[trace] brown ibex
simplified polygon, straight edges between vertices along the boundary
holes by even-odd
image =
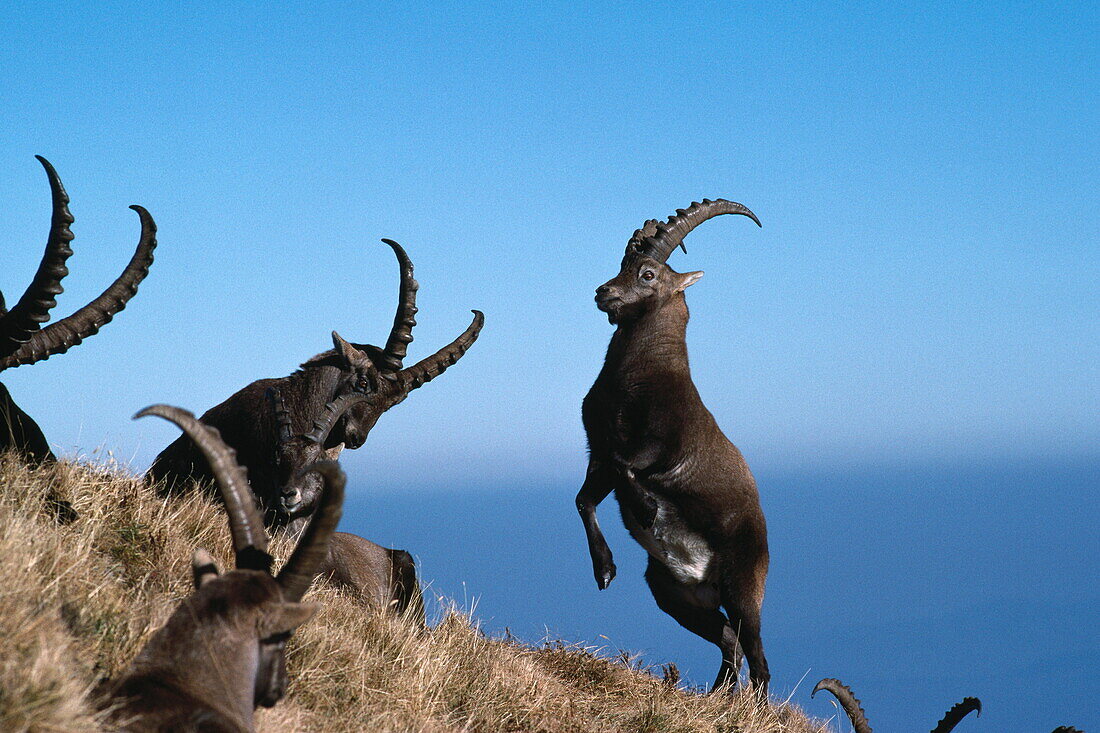
[[[590,455],[586,478],[575,500],[586,531],[596,582],[601,591],[614,579],[616,568],[596,518],[596,505],[614,491],[625,526],[649,555],[646,580],[659,607],[687,629],[719,646],[723,660],[714,687],[738,681],[742,657],[747,657],[750,682],[765,695],[770,676],[761,640],[760,614],[769,559],[765,522],[753,476],[739,450],[727,439],[703,403],[691,378],[685,341],[688,311],[683,291],[702,276],[702,272],[678,273],[665,264],[669,255],[698,224],[719,214],[741,214],[759,222],[748,208],[726,200],[703,201],[673,215],[666,224],[651,219],[630,238],[619,274],[596,290],[596,303],[615,327],[603,367],[582,405]]]
[[[351,589],[367,606],[387,608],[422,626],[426,625],[422,594],[412,556],[407,551],[385,548],[355,534],[336,532],[332,538],[328,555],[320,572],[336,584]],[[280,506],[290,520],[292,530],[314,512],[322,498],[325,488],[317,473],[302,472],[302,468],[324,459],[326,455],[325,445],[332,429],[348,410],[360,403],[371,401],[372,396],[357,394],[345,394],[327,405],[308,433],[295,435],[292,430],[290,417],[279,390],[271,387],[268,391],[278,432],[278,449],[276,455]]]
[[[358,449],[382,413],[405,399],[410,392],[443,372],[464,354],[477,337],[484,322],[483,314],[475,310],[472,324],[448,346],[410,367],[402,368],[408,342],[412,342],[417,284],[413,276],[413,265],[398,243],[383,239],[394,251],[401,267],[399,305],[385,348],[349,343],[333,332],[334,349],[320,354],[302,364],[300,369],[287,377],[254,381],[202,415],[201,421],[219,429],[224,440],[235,449],[240,462],[247,467],[252,490],[261,503],[269,526],[283,526],[292,520],[278,503],[280,487],[276,460],[278,430],[266,397],[267,389],[278,388],[285,402],[294,432],[307,432],[328,404],[344,394],[364,394],[372,397],[347,412],[332,429],[324,446],[330,458],[335,459],[343,448]],[[211,475],[203,457],[182,437],[158,454],[149,471],[149,478],[163,482],[168,491],[177,491],[190,483],[190,479],[210,480]]]
[[[247,483],[246,474],[215,429],[202,424],[184,409],[156,404],[139,412],[137,416],[156,415],[176,423],[209,460],[226,509],[235,553],[236,569],[220,575],[213,559],[205,550],[196,550],[192,563],[195,592],[181,603],[162,628],[153,635],[112,691],[112,718],[127,731],[252,731],[255,706],[271,707],[283,696],[287,684],[285,644],[296,628],[313,616],[318,606],[299,602],[323,563],[331,537],[341,515],[345,478],[337,463],[320,462],[305,469],[320,473],[328,484],[317,513],[277,577],[272,575],[267,535]]]
[[[147,276],[156,244],[156,225],[147,211],[137,204],[130,207],[140,216],[141,232],[136,251],[121,275],[100,295],[68,317],[43,328],[62,288],[61,281],[69,273],[65,263],[73,253],[69,243],[74,239],[70,227],[74,219],[68,208],[69,198],[53,166],[41,156],[35,156],[45,169],[52,192],[52,220],[44,255],[31,283],[17,303],[8,311],[0,293],[0,370],[34,363],[65,351],[95,333],[118,313],[136,293],[139,283]],[[12,447],[34,462],[53,461],[55,457],[39,426],[15,404],[7,389],[0,383],[0,451]]]
[[[834,677],[821,680],[814,688],[811,697],[821,690],[826,690],[830,692],[837,698],[852,724],[856,733],[873,733],[859,700],[855,697],[850,688]],[[981,703],[979,699],[974,697],[967,697],[950,708],[931,733],[950,733],[965,716],[975,710],[980,717],[981,711]]]

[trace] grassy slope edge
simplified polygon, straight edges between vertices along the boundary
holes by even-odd
[[[216,505],[200,496],[165,503],[129,472],[109,466],[66,463],[31,470],[10,455],[0,455],[0,634],[0,731],[82,731],[102,729],[95,705],[96,686],[122,670],[190,588],[190,555],[195,546],[209,549],[225,568],[230,564],[224,515]],[[379,612],[368,612],[333,587],[315,587],[307,599],[322,603],[324,609],[293,638],[290,648],[290,689],[278,707],[256,713],[260,731],[605,731],[692,732],[713,731],[822,733],[826,728],[785,704],[756,705],[750,695],[704,696],[682,691],[628,662],[605,659],[585,648],[557,642],[534,648],[511,639],[487,638],[467,616],[453,611],[425,635]],[[70,525],[57,523],[56,499],[69,501],[80,517]],[[287,543],[275,542],[276,555],[285,556]]]

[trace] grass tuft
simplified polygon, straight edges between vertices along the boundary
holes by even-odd
[[[751,693],[705,696],[678,689],[676,668],[644,669],[626,654],[608,658],[601,649],[552,640],[536,646],[483,634],[471,616],[452,607],[435,627],[423,633],[411,622],[362,607],[340,589],[319,583],[306,600],[322,603],[322,610],[293,637],[288,649],[290,684],[287,696],[276,708],[256,711],[259,731],[543,731],[547,732],[644,731],[649,733],[762,732],[825,733],[825,727],[786,703],[759,704]],[[123,670],[190,589],[190,555],[197,546],[211,551],[224,569],[231,564],[225,516],[219,507],[201,496],[162,500],[140,480],[118,466],[68,463],[30,469],[12,455],[0,455],[0,628],[0,731],[102,731],[103,717],[97,710],[96,690]],[[272,542],[273,554],[284,559],[292,548],[285,538]]]

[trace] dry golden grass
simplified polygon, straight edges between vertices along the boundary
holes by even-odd
[[[190,589],[190,554],[196,546],[206,547],[225,567],[230,564],[225,516],[216,505],[201,497],[165,502],[123,469],[65,463],[31,470],[11,456],[0,456],[0,678],[0,731],[81,731],[102,729],[94,690],[122,670]],[[608,660],[584,648],[554,642],[539,648],[483,635],[469,617],[454,611],[426,634],[403,621],[363,609],[333,587],[316,587],[309,593],[324,609],[292,638],[289,655],[291,683],[287,696],[276,708],[257,712],[257,728],[262,731],[623,731],[640,732],[764,731],[823,732],[827,729],[790,705],[758,705],[750,694],[702,696],[685,692],[624,660]],[[79,518],[69,524],[58,522],[58,501],[71,503]],[[277,541],[275,554],[287,553],[287,542]]]

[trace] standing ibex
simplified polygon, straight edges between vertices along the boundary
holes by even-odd
[[[425,624],[423,600],[413,558],[407,551],[385,548],[355,534],[336,532],[332,538],[328,555],[320,572],[335,583],[351,589],[368,606],[386,608],[407,616],[421,627]],[[308,433],[295,435],[292,430],[290,417],[279,390],[271,387],[268,391],[278,432],[278,448],[276,454],[280,509],[290,521],[291,532],[316,510],[326,489],[316,473],[303,473],[302,468],[324,459],[326,454],[324,447],[333,428],[348,410],[371,400],[372,396],[360,394],[345,394],[327,405]]]
[[[873,733],[861,707],[860,701],[855,697],[850,688],[843,684],[840,680],[833,678],[821,679],[811,694],[811,698],[820,690],[826,690],[832,693],[837,698],[857,733]],[[981,703],[979,699],[974,697],[967,697],[953,706],[938,723],[931,733],[950,733],[965,716],[975,710],[980,717],[981,711]]]
[[[265,393],[271,388],[278,388],[284,400],[294,432],[307,432],[328,404],[344,394],[370,394],[371,400],[357,404],[334,425],[324,446],[330,459],[338,456],[342,448],[359,449],[381,414],[405,399],[409,392],[442,373],[464,354],[477,337],[484,322],[483,314],[475,310],[473,322],[456,340],[433,355],[408,368],[402,367],[414,324],[416,284],[411,261],[397,242],[382,240],[392,247],[401,266],[399,305],[385,348],[348,343],[333,331],[334,349],[313,357],[288,377],[254,381],[202,415],[201,422],[218,428],[225,441],[234,448],[241,463],[247,467],[252,489],[266,511],[265,518],[270,526],[281,526],[291,521],[278,504],[280,486],[276,456],[279,432]],[[156,457],[148,473],[151,479],[165,481],[168,491],[180,490],[191,479],[211,479],[205,459],[183,438],[172,443]]]
[[[604,590],[615,576],[615,565],[596,518],[596,505],[614,491],[627,530],[650,554],[645,578],[659,607],[686,628],[720,647],[723,659],[714,687],[739,680],[742,653],[747,657],[751,683],[765,694],[770,676],[761,641],[760,614],[769,559],[765,521],[754,480],[739,450],[726,438],[703,403],[691,379],[685,339],[688,313],[683,291],[701,277],[702,272],[676,273],[664,262],[695,226],[718,214],[741,214],[759,222],[748,208],[727,200],[704,200],[660,223],[651,219],[630,238],[618,275],[597,289],[596,303],[616,327],[601,372],[582,404],[590,454],[587,475],[575,503],[584,523],[597,586]]]
[[[233,451],[220,440],[217,430],[200,423],[191,413],[171,406],[153,405],[136,416],[156,415],[174,422],[194,441],[211,466],[228,514],[237,568],[220,575],[212,557],[204,550],[196,550],[192,563],[195,590],[144,647],[112,692],[114,720],[128,731],[252,731],[255,706],[271,707],[283,696],[286,686],[285,644],[296,628],[314,615],[318,606],[299,602],[325,559],[329,541],[341,515],[345,476],[334,462],[317,463],[307,469],[322,474],[328,485],[315,516],[278,577],[272,576],[267,534],[250,492],[244,470],[237,464]]]
[[[113,318],[137,292],[138,285],[147,276],[156,245],[154,221],[145,209],[136,205],[130,207],[140,216],[141,234],[135,253],[121,275],[100,295],[68,317],[42,328],[49,319],[49,312],[56,304],[56,296],[63,291],[61,281],[69,273],[65,262],[73,253],[69,245],[73,238],[70,226],[74,219],[68,208],[69,198],[53,166],[41,156],[36,156],[45,169],[52,192],[52,220],[44,255],[32,282],[17,303],[8,311],[0,293],[0,370],[34,363],[65,351],[95,333]],[[0,383],[0,451],[12,446],[34,462],[56,460],[38,425],[16,405],[5,387]]]

